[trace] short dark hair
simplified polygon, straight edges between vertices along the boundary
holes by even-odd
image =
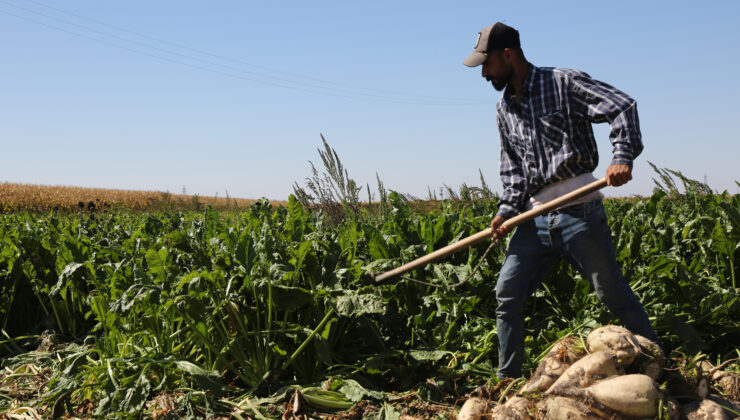
[[[513,52],[516,57],[521,59],[525,59],[525,57],[523,51],[521,47],[506,47]],[[498,49],[500,50],[494,50],[491,52],[495,51],[500,55],[505,50],[501,49]]]

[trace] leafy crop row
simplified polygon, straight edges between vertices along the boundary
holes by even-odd
[[[472,383],[465,378],[492,378],[496,364],[495,279],[504,257],[500,248],[489,254],[480,271],[460,289],[434,288],[404,281],[378,286],[366,282],[367,272],[387,270],[489,226],[496,202],[480,201],[457,207],[446,201],[437,211],[414,214],[397,193],[389,194],[389,211],[380,218],[347,218],[339,226],[329,226],[323,212],[306,210],[294,197],[285,207],[273,208],[265,200],[240,213],[220,214],[208,207],[203,213],[134,214],[114,211],[94,217],[9,214],[0,217],[0,326],[6,338],[0,340],[0,353],[9,358],[44,358],[28,351],[43,330],[54,330],[61,341],[78,343],[63,350],[66,357],[56,360],[44,392],[31,403],[61,410],[63,403],[93,401],[97,416],[148,411],[147,402],[164,391],[184,395],[184,405],[202,413],[227,412],[245,396],[267,396],[285,384],[312,384],[329,377],[344,378],[346,395],[355,382],[354,398],[372,398],[372,390],[408,390],[431,376],[440,378],[432,391],[457,395]],[[737,287],[738,251],[740,239],[740,198],[723,195],[697,194],[669,197],[659,191],[646,200],[607,200],[607,208],[619,259],[667,347],[693,353],[701,351],[716,359],[732,356],[740,339],[740,300]],[[554,339],[614,321],[592,292],[587,281],[563,263],[555,268],[528,305],[528,365],[531,369]],[[442,284],[453,284],[468,276],[488,245],[482,244],[413,273],[415,277]],[[9,407],[12,397],[0,398],[0,410]]]

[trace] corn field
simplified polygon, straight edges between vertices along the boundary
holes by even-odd
[[[258,200],[234,198],[228,196],[222,197],[201,197],[196,195],[176,194],[165,192],[88,188],[65,186],[52,186],[10,183],[0,183],[0,213],[9,213],[26,211],[39,213],[48,212],[78,212],[93,213],[113,209],[120,210],[145,211],[190,210],[200,211],[209,206],[218,210],[226,211],[244,209]]]

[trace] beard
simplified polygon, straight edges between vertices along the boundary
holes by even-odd
[[[495,90],[500,92],[501,91],[507,86],[508,82],[508,80],[506,81],[502,81],[498,79],[490,79],[490,81]]]
[[[499,77],[487,77],[487,80],[491,83],[495,90],[500,92],[505,89],[511,79],[513,75],[513,67],[508,67],[504,72],[504,74]]]

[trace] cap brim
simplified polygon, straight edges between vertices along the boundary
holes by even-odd
[[[469,67],[475,67],[481,65],[487,59],[487,55],[483,53],[477,51],[473,51],[463,62],[463,64]]]

